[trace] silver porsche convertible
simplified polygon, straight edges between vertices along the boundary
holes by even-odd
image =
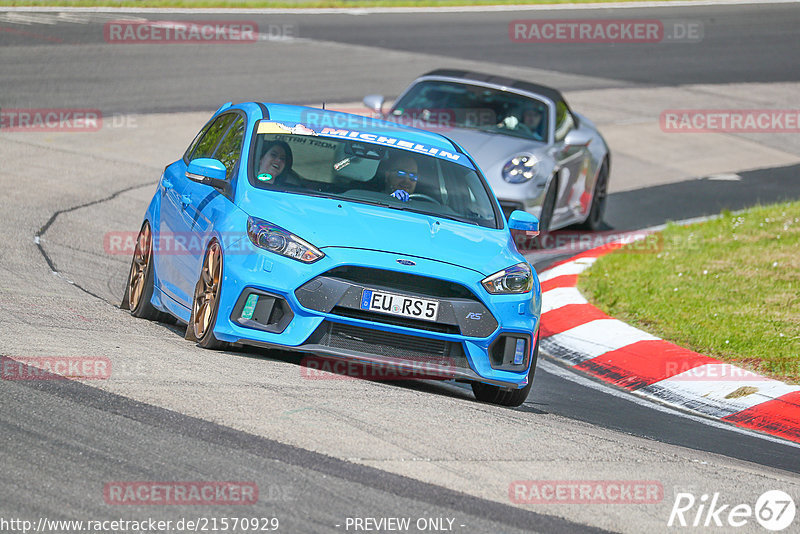
[[[515,210],[525,210],[539,217],[541,231],[553,230],[578,223],[588,230],[597,230],[602,226],[610,169],[610,154],[606,142],[590,120],[571,110],[561,93],[555,89],[532,83],[473,72],[454,70],[436,70],[419,77],[398,98],[390,110],[383,112],[384,98],[378,94],[364,97],[364,104],[384,118],[442,133],[462,146],[472,155],[490,183],[506,215]]]

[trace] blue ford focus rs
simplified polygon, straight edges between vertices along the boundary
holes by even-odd
[[[527,212],[513,212],[507,222],[493,193],[473,159],[447,137],[369,118],[299,106],[249,103],[222,106],[198,134],[181,158],[166,167],[143,219],[122,304],[136,317],[186,322],[186,337],[205,348],[220,349],[235,343],[308,353],[332,361],[344,360],[378,368],[391,368],[470,383],[478,400],[509,406],[519,406],[528,396],[536,366],[541,293],[537,275],[517,250],[510,231],[537,233],[539,221]]]

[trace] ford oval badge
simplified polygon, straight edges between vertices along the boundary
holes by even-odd
[[[396,259],[397,263],[407,266],[415,266],[416,264],[415,262],[410,260],[404,259]]]

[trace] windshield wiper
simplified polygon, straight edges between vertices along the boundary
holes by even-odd
[[[462,217],[455,215],[451,215],[435,213],[415,209],[407,208],[399,208],[405,211],[412,212],[429,216],[442,218],[470,224],[474,225],[479,226],[479,224],[473,220]]]
[[[389,208],[394,210],[411,212],[429,216],[442,218],[479,226],[481,225],[474,220],[455,215],[441,214],[412,208],[394,203],[384,202],[377,200],[371,200],[343,197],[335,197],[321,194],[317,194],[306,192],[309,196],[320,196],[327,198],[342,200],[364,204]]]

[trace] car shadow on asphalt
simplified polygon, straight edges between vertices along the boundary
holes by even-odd
[[[335,369],[331,371],[323,371],[335,380],[363,380],[371,382],[383,383],[406,390],[420,392],[426,394],[452,398],[479,403],[475,399],[468,384],[447,380],[425,379],[387,379],[379,377],[374,378],[349,375],[345,372],[336,372]],[[304,367],[307,357],[316,358],[309,353],[271,349],[245,345],[241,345],[229,350],[219,351],[231,356],[288,363],[295,365],[299,368]],[[527,404],[512,409],[516,411],[540,415],[548,413]],[[178,335],[182,336],[184,327],[160,323],[166,328]],[[319,376],[309,380],[320,380]]]

